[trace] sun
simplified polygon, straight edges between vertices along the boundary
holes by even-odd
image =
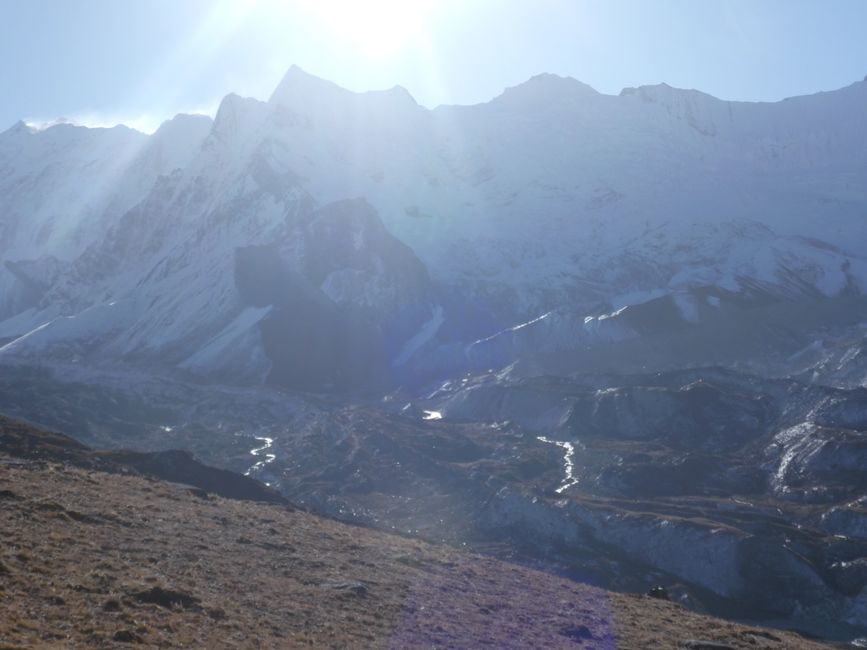
[[[391,57],[423,35],[425,21],[436,0],[305,0],[304,5],[310,14],[333,32],[335,36],[354,46],[363,55],[374,58]]]

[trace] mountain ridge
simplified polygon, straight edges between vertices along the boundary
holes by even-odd
[[[647,85],[618,96],[600,94],[574,79],[539,74],[488,103],[469,107],[424,109],[400,89],[355,94],[293,66],[267,102],[228,94],[214,119],[185,117],[170,121],[119,158],[130,162],[118,172],[115,154],[103,176],[69,176],[66,193],[94,187],[68,205],[81,205],[78,217],[57,216],[56,188],[45,193],[39,218],[32,219],[33,191],[22,181],[9,182],[3,228],[18,235],[7,244],[6,261],[28,264],[0,272],[0,336],[19,337],[51,320],[114,301],[142,305],[151,280],[186,268],[200,277],[195,302],[217,291],[224,325],[238,314],[226,271],[192,271],[196,263],[218,268],[231,242],[257,246],[283,236],[294,213],[364,196],[389,232],[418,255],[436,289],[408,300],[426,304],[396,335],[391,347],[398,350],[437,309],[444,308],[442,332],[468,332],[465,345],[562,308],[587,318],[672,295],[681,306],[710,291],[739,296],[760,292],[777,301],[866,290],[867,258],[858,252],[864,239],[862,207],[867,198],[857,179],[867,174],[867,124],[860,104],[867,104],[863,83],[817,98],[763,105],[726,103],[697,92]],[[162,350],[161,339],[174,337],[193,356],[216,330],[186,326],[175,334],[156,325],[179,321],[181,304],[166,312],[134,315],[145,338],[134,348]],[[52,163],[54,153],[33,152],[33,170]],[[394,320],[403,309],[385,303],[378,321]],[[450,355],[433,331],[426,352]],[[126,272],[100,271],[96,259],[113,260]],[[478,304],[491,315],[487,324],[467,317]],[[9,151],[5,164],[12,171],[22,166],[21,156]],[[13,171],[29,183],[40,183],[35,171]],[[108,162],[104,154],[84,148],[82,156]],[[48,259],[54,249],[65,251],[60,266]],[[816,120],[829,112],[843,115],[832,123]],[[124,239],[135,248],[122,255],[116,246]],[[208,242],[209,254],[194,254],[199,242]],[[55,137],[52,128],[26,137]],[[77,138],[89,139],[90,131],[76,129]],[[171,292],[190,293],[188,283]],[[301,250],[283,247],[290,258]],[[91,174],[92,164],[76,174]]]
[[[620,91],[607,94],[596,90],[590,85],[575,77],[548,72],[540,72],[486,100],[471,104],[453,104],[445,103],[430,107],[421,106],[406,88],[398,84],[386,89],[359,91],[353,91],[305,70],[293,63],[275,87],[275,89],[266,101],[272,102],[279,91],[288,88],[294,83],[325,86],[340,94],[353,95],[385,94],[395,92],[408,95],[415,104],[428,111],[466,108],[488,104],[500,97],[507,91],[522,88],[528,84],[546,80],[557,80],[557,83],[576,85],[592,92],[590,94],[608,97],[619,97],[638,93],[643,90],[664,89],[675,93],[694,94],[719,102],[730,104],[761,105],[771,105],[807,98],[833,95],[846,91],[858,91],[867,85],[867,77],[838,88],[818,90],[814,92],[783,97],[775,100],[753,100],[725,99],[694,88],[673,86],[664,81],[636,86],[624,86]],[[110,129],[120,127],[136,131],[136,129],[122,123],[111,126],[89,126],[58,118],[44,126],[38,126],[20,119],[5,130],[0,132],[0,137],[25,129],[31,133],[36,133],[60,126],[67,125],[90,129]],[[203,113],[188,113],[182,111],[164,119],[161,126],[179,116],[211,117]],[[229,92],[225,97],[236,94]]]

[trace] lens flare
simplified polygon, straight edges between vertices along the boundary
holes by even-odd
[[[434,5],[434,0],[368,0],[361,2],[354,0],[304,0],[303,5],[307,11],[333,32],[335,36],[355,46],[361,54],[374,58],[382,58],[394,55],[423,35],[425,21]]]

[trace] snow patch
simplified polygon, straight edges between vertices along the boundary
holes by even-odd
[[[60,317],[42,324],[0,348],[0,354],[15,353],[31,353],[45,350],[53,346],[74,343],[92,343],[122,329],[130,324],[135,314],[134,304],[130,301],[113,302],[88,308],[73,316]]]
[[[252,329],[273,310],[271,305],[261,308],[247,307],[218,334],[195,353],[182,362],[179,367],[189,369],[203,370],[222,365],[227,359],[237,353],[239,344],[246,339]]]

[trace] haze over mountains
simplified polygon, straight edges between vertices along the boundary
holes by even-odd
[[[1,353],[8,358],[43,346],[87,342],[85,353],[102,358],[133,357],[208,373],[219,370],[281,381],[278,367],[294,342],[273,343],[266,332],[291,302],[310,301],[303,320],[334,325],[342,311],[358,312],[354,335],[384,349],[375,362],[338,350],[331,384],[352,367],[420,364],[465,362],[452,343],[468,344],[548,314],[564,322],[545,331],[543,344],[522,341],[520,346],[568,348],[635,335],[635,324],[602,315],[669,295],[682,320],[705,319],[732,298],[774,300],[862,293],[867,285],[867,230],[863,227],[867,165],[867,81],[837,91],[770,104],[735,103],[663,85],[624,90],[619,96],[602,95],[572,79],[542,74],[482,105],[424,110],[402,89],[354,94],[293,67],[267,102],[226,96],[212,125],[204,116],[177,116],[149,137],[126,128],[96,129],[59,125],[36,133],[21,123],[2,135],[2,279],[0,283],[0,336],[10,340],[50,324]],[[265,246],[300,294],[273,295],[247,296],[238,279],[251,274],[243,250]],[[498,352],[498,360],[517,355],[513,343]]]
[[[91,129],[64,124],[37,131],[22,122],[0,135],[0,410],[60,429],[90,443],[154,450],[182,446],[212,463],[266,480],[288,497],[330,514],[535,562],[625,590],[670,583],[690,607],[848,639],[867,632],[867,479],[867,80],[836,91],[765,104],[722,101],[694,90],[649,85],[606,96],[573,79],[541,74],[484,104],[425,109],[401,88],[356,94],[292,67],[267,102],[227,95],[214,118],[178,115],[149,137],[125,127]]]

